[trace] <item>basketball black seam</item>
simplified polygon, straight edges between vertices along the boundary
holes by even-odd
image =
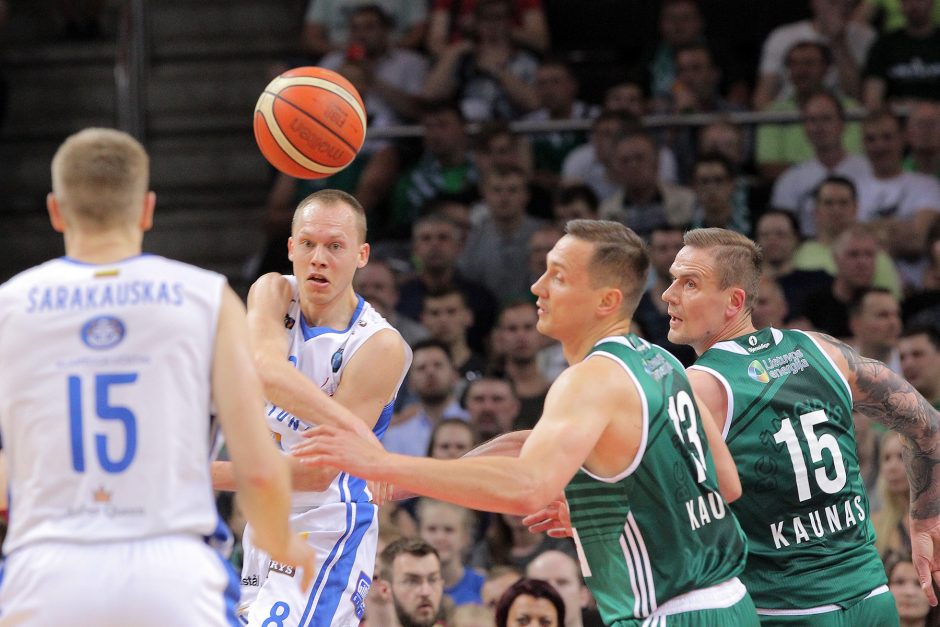
[[[276,99],[284,102],[320,126],[349,148],[354,154],[358,153],[358,149],[354,148],[350,143],[332,129],[327,126],[294,103],[280,95],[280,93],[266,92],[271,95]],[[330,91],[321,87],[306,85],[304,86]],[[335,166],[326,166],[330,168]]]

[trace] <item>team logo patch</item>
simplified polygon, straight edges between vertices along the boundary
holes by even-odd
[[[121,342],[125,335],[125,326],[121,320],[112,316],[100,316],[91,319],[82,326],[81,333],[82,341],[89,347],[96,350],[104,350],[112,348]]]
[[[270,559],[269,566],[269,572],[274,572],[278,573],[283,574],[290,577],[294,577],[296,571],[295,567],[280,563]]]
[[[765,368],[758,360],[753,360],[748,367],[748,373],[749,377],[756,381],[766,384],[771,380]]]
[[[341,347],[333,354],[331,358],[331,362],[332,372],[336,373],[342,365],[343,361],[343,353],[344,349]]]
[[[365,599],[371,587],[371,579],[365,573],[361,571],[358,578],[355,589],[350,599],[355,608],[356,617],[361,620],[364,614],[365,608]]]
[[[284,327],[290,330],[295,326],[296,320],[288,314],[285,314],[284,319]]]

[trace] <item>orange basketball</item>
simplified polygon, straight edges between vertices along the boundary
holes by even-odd
[[[261,152],[274,167],[284,173],[297,178],[312,179],[327,177],[340,171],[351,163],[363,144],[367,123],[364,103],[358,92],[349,81],[333,71],[316,67],[299,67],[285,72],[270,82],[256,104],[254,115],[254,134]]]

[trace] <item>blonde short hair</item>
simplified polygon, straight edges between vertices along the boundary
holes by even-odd
[[[64,214],[69,218],[86,227],[105,229],[126,223],[138,217],[149,187],[149,158],[144,148],[136,139],[121,131],[105,128],[88,128],[68,137],[58,149],[52,161],[52,185],[54,194]]]
[[[734,286],[740,286],[745,292],[745,309],[751,310],[757,297],[762,269],[763,254],[759,245],[740,233],[720,228],[702,228],[689,231],[684,236],[684,245],[703,250],[711,250],[716,262],[717,276],[720,289],[724,290]]]
[[[566,223],[565,232],[572,237],[594,243],[594,252],[587,266],[592,279],[592,287],[610,286],[620,290],[623,296],[623,307],[631,316],[638,304],[644,290],[649,266],[649,258],[645,243],[635,232],[618,222],[599,220],[576,219]]]
[[[365,209],[355,197],[345,191],[334,189],[324,189],[312,193],[299,202],[292,219],[292,234],[296,229],[300,216],[305,208],[314,203],[320,203],[326,206],[331,206],[341,204],[347,205],[355,217],[361,241],[365,243],[367,236],[367,222]]]

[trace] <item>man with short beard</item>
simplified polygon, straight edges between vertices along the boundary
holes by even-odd
[[[519,412],[520,402],[510,381],[491,376],[485,376],[469,383],[465,396],[464,403],[470,415],[470,422],[476,429],[483,441],[490,439],[512,430],[512,426]]]
[[[494,341],[505,355],[505,376],[511,380],[520,404],[520,409],[513,426],[514,429],[531,429],[540,416],[548,389],[551,383],[540,370],[536,358],[539,350],[545,345],[543,337],[536,328],[538,316],[535,304],[527,301],[514,301],[505,306],[499,316]]]
[[[370,624],[386,627],[430,627],[443,620],[443,582],[440,560],[436,551],[431,545],[418,538],[402,538],[388,545],[382,552],[379,559],[379,568],[375,576],[373,593],[386,600],[390,599],[391,603],[374,604],[374,608],[382,608],[383,616],[371,615],[367,617]]]

